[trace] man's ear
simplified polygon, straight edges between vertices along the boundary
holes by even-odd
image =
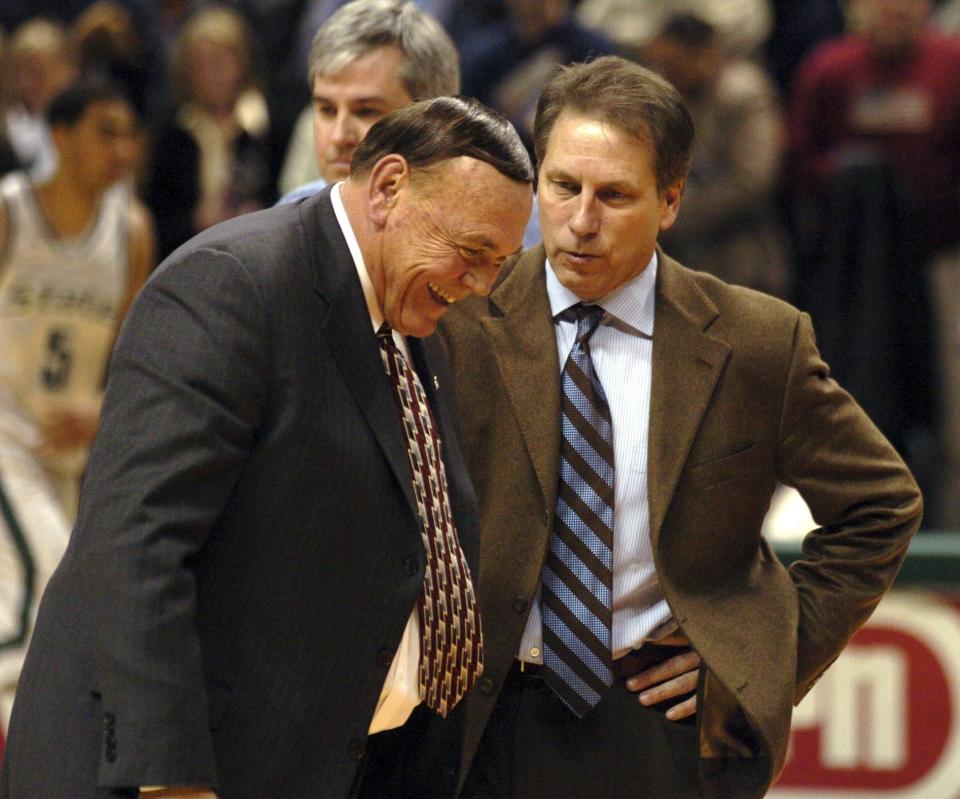
[[[679,211],[681,199],[684,187],[684,180],[682,179],[666,188],[661,196],[662,209],[659,229],[663,231],[672,226],[676,219]]]
[[[375,163],[371,170],[368,182],[368,197],[372,221],[379,226],[384,225],[389,214],[397,202],[400,192],[408,185],[410,173],[408,164],[403,156],[396,154],[388,154]]]

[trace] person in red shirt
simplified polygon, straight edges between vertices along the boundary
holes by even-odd
[[[794,192],[815,195],[823,191],[824,182],[855,153],[867,152],[886,158],[909,192],[923,200],[924,210],[920,234],[925,246],[934,249],[958,243],[960,227],[957,223],[960,206],[960,83],[955,79],[960,70],[960,41],[940,35],[927,21],[931,8],[930,0],[860,0],[863,14],[859,31],[829,41],[809,55],[799,66],[790,107],[790,170]]]
[[[960,402],[960,361],[948,358],[959,332],[950,323],[960,312],[960,51],[960,39],[940,35],[929,21],[931,0],[860,0],[854,32],[824,43],[802,61],[794,81],[788,120],[788,166],[790,201],[798,258],[798,303],[815,316],[822,350],[837,373],[919,474],[928,497],[928,523],[939,526],[960,525],[960,488]]]

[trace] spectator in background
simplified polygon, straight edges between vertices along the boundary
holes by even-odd
[[[0,24],[8,30],[13,30],[28,21],[39,18],[54,20],[65,25],[69,24],[87,7],[91,4],[92,0],[4,0],[0,5]],[[126,5],[135,6],[154,2],[154,0],[122,0]]]
[[[633,49],[644,47],[662,27],[668,17],[677,13],[694,13],[701,16],[718,30],[727,49],[738,54],[753,55],[762,47],[771,30],[771,3],[767,0],[583,0],[577,6],[576,14],[580,23],[604,31],[620,48]]]
[[[690,267],[714,273],[723,280],[783,297],[788,296],[791,272],[786,241],[775,203],[783,146],[784,124],[776,92],[768,76],[755,64],[739,56],[726,56],[716,29],[697,14],[679,14],[668,18],[660,32],[644,47],[642,59],[679,89],[694,118],[697,135],[683,197],[683,212],[672,227],[661,234],[660,242],[668,253]]]
[[[938,305],[936,333],[941,374],[942,413],[941,440],[944,444],[944,459],[936,517],[943,528],[960,529],[960,310],[960,251],[955,246],[945,249],[931,261],[930,270],[932,289]],[[947,0],[938,5],[934,20],[939,30],[951,36],[960,35],[960,1]]]
[[[764,64],[772,75],[779,89],[784,95],[788,94],[795,69],[806,53],[822,41],[842,34],[846,26],[840,0],[794,0],[794,2],[772,4],[773,18],[772,30],[764,48]]]
[[[87,79],[109,80],[122,86],[141,120],[151,120],[158,115],[166,96],[160,54],[153,51],[150,45],[155,43],[142,30],[138,30],[134,16],[118,0],[97,0],[85,9],[71,25],[70,34],[80,76]]]
[[[960,238],[957,221],[960,208],[960,83],[955,79],[960,69],[960,43],[936,32],[927,22],[931,7],[930,0],[859,0],[861,30],[827,42],[801,62],[791,102],[790,123],[790,162],[795,191],[820,199],[830,180],[854,154],[875,156],[889,163],[906,190],[925,204],[924,218],[919,222],[921,242],[927,252],[956,244]]]
[[[929,23],[930,0],[861,0],[853,9],[859,29],[824,44],[803,60],[795,80],[789,115],[789,168],[799,275],[799,300],[816,319],[824,356],[912,465],[930,497],[930,524],[960,524],[956,498],[949,518],[943,514],[943,498],[960,496],[960,428],[938,428],[937,401],[944,401],[943,418],[957,420],[960,377],[955,363],[944,359],[940,370],[956,383],[938,392],[928,281],[932,277],[938,322],[950,326],[960,313],[960,224],[960,43],[936,32]],[[942,465],[931,451],[941,441],[949,450]],[[937,490],[935,480],[952,483],[952,490]]]
[[[315,193],[327,184],[346,178],[354,148],[374,123],[389,112],[417,100],[459,93],[459,60],[455,46],[436,20],[407,0],[355,0],[338,9],[316,33],[310,55],[308,77],[313,96],[312,105],[303,111],[288,149],[280,184],[285,203]]]
[[[331,182],[345,178],[353,150],[374,122],[392,109],[413,101],[459,92],[459,60],[456,47],[436,20],[408,0],[355,0],[342,7],[317,31],[311,55],[309,76],[314,95],[313,108],[306,110],[297,127],[301,130],[290,144],[283,183],[285,187],[311,175],[307,170],[317,168],[321,177],[289,191],[279,200],[280,205],[312,195]],[[532,247],[541,240],[534,196],[534,209],[524,232],[524,247]],[[313,131],[306,128],[309,113]]]
[[[475,33],[472,39],[463,43],[461,76],[464,94],[473,96],[501,111],[512,121],[532,152],[532,125],[537,102],[542,90],[558,65],[585,61],[591,58],[613,53],[615,47],[605,34],[583,26],[574,18],[572,2],[568,0],[506,0],[507,17]]]
[[[502,16],[504,12],[502,0],[472,0],[469,4],[459,0],[417,0],[417,6],[439,22],[450,35],[456,45],[474,34],[477,28]],[[345,0],[304,0],[303,10],[297,21],[292,60],[299,65],[302,71],[306,71],[314,33],[341,7],[345,4]]]
[[[5,726],[39,598],[66,545],[80,481],[98,421],[107,361],[118,326],[154,262],[153,226],[144,207],[131,196],[127,181],[136,154],[136,116],[125,97],[109,85],[78,84],[55,97],[47,113],[59,163],[51,180],[38,184],[22,173],[11,173],[0,182],[0,401],[0,615],[0,728]]]
[[[960,34],[960,2],[957,0],[944,0],[938,4],[934,19],[936,27],[943,32],[952,35]]]
[[[50,100],[72,82],[75,76],[75,69],[69,50],[67,33],[61,24],[48,19],[35,19],[21,24],[11,37],[6,69],[8,94],[2,121],[6,136],[15,153],[19,166],[28,171],[34,180],[44,180],[52,175],[56,167],[56,153],[44,115],[46,107]]]
[[[0,176],[18,168],[19,164],[16,154],[11,145],[6,130],[6,126],[0,122]],[[6,60],[6,36],[0,27],[0,109],[6,108],[6,76],[5,72]]]
[[[274,198],[267,139],[269,120],[263,95],[257,88],[250,28],[242,15],[225,7],[212,6],[199,11],[186,22],[176,38],[171,69],[171,87],[176,103],[172,116],[157,130],[145,180],[144,196],[156,219],[161,258],[198,232],[228,218],[267,206]]]

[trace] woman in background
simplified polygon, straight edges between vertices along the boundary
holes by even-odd
[[[273,183],[269,168],[267,135],[269,124],[266,103],[254,76],[252,42],[248,24],[240,14],[224,7],[207,7],[189,18],[175,40],[171,68],[171,84],[176,107],[157,132],[145,181],[144,196],[156,219],[161,258],[198,232],[228,218],[269,205],[273,200]]]

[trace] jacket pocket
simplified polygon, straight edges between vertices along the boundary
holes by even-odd
[[[761,468],[765,461],[765,450],[757,443],[753,443],[737,452],[691,466],[688,472],[688,479],[700,489],[708,489],[740,478]]]

